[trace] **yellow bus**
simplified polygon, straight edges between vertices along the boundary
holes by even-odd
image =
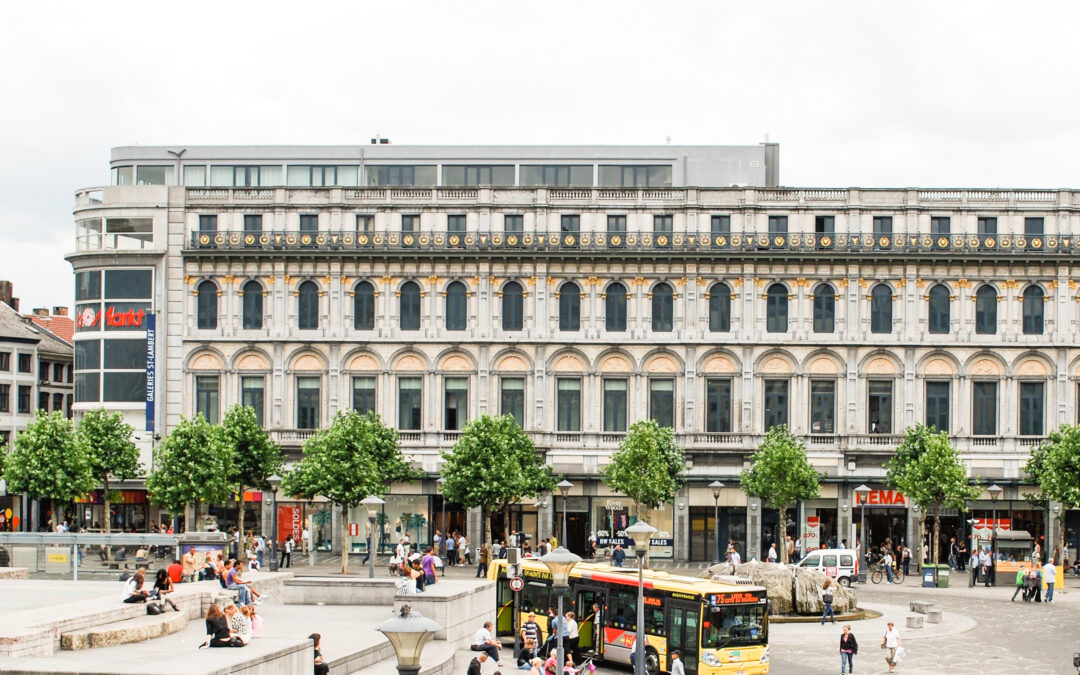
[[[723,583],[647,569],[644,573],[644,588],[646,671],[651,675],[671,670],[670,652],[680,650],[687,675],[762,675],[769,672],[767,589],[730,576]],[[597,660],[629,665],[636,639],[638,569],[580,562],[572,571],[564,601],[564,611],[574,610],[579,626],[578,652],[590,654]],[[519,594],[516,612],[505,560],[496,560],[489,566],[488,578],[497,584],[497,635],[512,639],[532,612],[546,640],[549,609],[557,607],[557,598],[552,590],[550,573],[538,559],[525,558],[521,563],[524,588]]]

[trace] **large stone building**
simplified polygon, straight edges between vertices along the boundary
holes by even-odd
[[[912,540],[917,516],[883,486],[884,467],[905,427],[921,421],[949,431],[975,480],[1006,488],[996,505],[986,496],[972,504],[976,518],[988,518],[993,507],[1015,527],[1050,534],[1047,514],[1026,503],[1023,464],[1049,428],[1076,420],[1080,362],[1076,256],[1080,192],[1053,190],[794,189],[778,187],[778,147],[373,147],[118,148],[113,150],[111,186],[78,191],[76,198],[77,251],[76,410],[104,404],[127,413],[144,443],[197,411],[216,421],[232,403],[252,404],[277,441],[297,457],[301,442],[343,408],[374,409],[399,430],[402,447],[429,479],[395,487],[386,510],[390,525],[426,540],[441,517],[440,452],[451,448],[467,419],[482,413],[513,414],[556,470],[576,484],[567,497],[549,496],[515,506],[512,526],[542,537],[561,527],[555,511],[567,510],[567,544],[581,551],[591,531],[604,541],[630,522],[630,503],[601,484],[599,474],[633,421],[650,417],[673,427],[687,455],[689,482],[673,502],[652,513],[658,555],[697,560],[713,558],[714,505],[720,503],[719,535],[757,556],[780,531],[776,512],[742,494],[736,477],[770,425],[785,424],[805,440],[812,463],[825,475],[821,498],[802,504],[786,528],[813,546],[854,537],[860,509],[852,489],[864,482],[874,489],[865,507],[870,537]],[[147,396],[146,321],[157,317],[157,396]],[[336,513],[302,504],[329,546]],[[964,519],[949,512],[943,532],[958,535]],[[725,482],[717,501],[707,483]]]

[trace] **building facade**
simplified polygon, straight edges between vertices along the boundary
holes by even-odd
[[[871,541],[914,541],[917,514],[883,486],[884,466],[907,426],[921,422],[949,431],[974,480],[1006,488],[1001,502],[975,501],[976,518],[995,509],[1014,526],[1051,536],[1048,514],[1026,504],[1023,468],[1030,447],[1061,423],[1076,421],[1080,374],[1074,238],[1080,193],[1064,190],[791,189],[778,187],[778,147],[487,148],[378,146],[350,148],[120,148],[113,151],[113,186],[81,191],[76,196],[76,410],[104,404],[124,411],[146,440],[199,411],[215,422],[232,403],[252,405],[273,435],[295,458],[304,439],[344,408],[373,409],[399,430],[402,449],[429,478],[391,491],[383,532],[396,540],[395,529],[425,540],[442,519],[437,487],[441,452],[452,447],[466,421],[482,413],[514,415],[555,469],[576,484],[567,497],[552,495],[517,506],[510,526],[543,537],[562,527],[555,513],[567,511],[566,544],[581,551],[590,532],[605,543],[631,522],[632,504],[600,483],[600,473],[633,421],[650,417],[673,428],[687,455],[689,481],[675,501],[651,513],[659,557],[711,560],[714,529],[755,557],[786,530],[812,546],[853,539],[864,508]],[[802,504],[782,526],[775,511],[740,492],[737,476],[769,427],[783,423],[805,440],[811,461],[824,475],[821,498]],[[155,321],[156,388],[147,389],[146,321]],[[307,505],[333,547],[334,518],[365,519]],[[964,517],[946,513],[944,532],[964,536]],[[866,505],[855,504],[853,488],[864,482],[875,489]],[[726,483],[717,498],[706,485],[716,479]]]

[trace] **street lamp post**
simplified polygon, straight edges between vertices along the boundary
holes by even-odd
[[[713,563],[717,565],[720,561],[719,523],[718,520],[718,501],[724,484],[717,480],[709,484],[714,497],[714,558]]]
[[[558,597],[558,616],[552,627],[557,636],[557,661],[559,669],[565,662],[563,635],[566,620],[563,613],[563,597],[568,585],[570,571],[583,559],[567,550],[563,545],[538,559],[546,565],[551,574],[553,587]]]
[[[647,555],[652,535],[659,531],[643,520],[639,520],[635,524],[625,529],[625,533],[634,540],[634,551],[637,558],[639,572],[638,581],[637,616],[637,630],[635,640],[635,675],[645,675],[644,626],[643,573],[645,556]]]
[[[432,619],[424,617],[421,613],[412,611],[410,605],[405,604],[394,617],[382,623],[378,628],[390,641],[395,652],[398,675],[416,675],[420,669],[420,658],[424,645],[437,632],[444,628]]]
[[[442,495],[443,488],[446,481],[445,477],[440,477],[436,482],[439,488],[441,505],[441,516],[440,523],[443,532],[439,547],[441,549],[436,552],[439,556],[445,558],[446,544],[446,539],[449,534],[449,529],[446,523],[446,507],[445,496]]]
[[[278,539],[277,504],[277,492],[283,479],[276,473],[271,476],[266,481],[270,488],[271,492],[271,529],[270,538],[271,542],[270,551],[271,555],[269,567],[270,571],[276,571],[278,567],[277,544]],[[243,508],[242,494],[241,496],[241,508]]]
[[[987,572],[990,576],[990,582],[992,586],[996,586],[996,531],[998,527],[996,516],[996,503],[1003,493],[1003,488],[999,486],[995,483],[988,487],[987,491],[991,497],[992,503],[991,536],[991,563],[990,568]]]
[[[560,535],[564,548],[568,543],[566,528],[566,516],[568,492],[574,486],[571,482],[565,479],[556,484],[559,489],[563,499],[562,518],[562,529]]]
[[[867,546],[865,524],[865,514],[866,498],[870,491],[870,488],[864,484],[860,484],[854,491],[860,506],[861,523],[860,528],[860,539],[861,545],[860,556],[864,560],[860,560],[859,571],[859,581],[865,584],[867,575],[866,564],[868,551]]]
[[[369,527],[368,549],[369,567],[369,578],[375,578],[375,531],[377,516],[381,506],[386,502],[379,497],[371,495],[360,501],[360,504],[366,507],[368,513]]]

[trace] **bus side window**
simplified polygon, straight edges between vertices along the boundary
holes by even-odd
[[[636,591],[613,588],[609,593],[608,626],[624,630],[636,630],[636,616],[637,602]]]
[[[666,636],[663,608],[650,605],[646,605],[645,610],[645,633],[655,635],[662,637]]]

